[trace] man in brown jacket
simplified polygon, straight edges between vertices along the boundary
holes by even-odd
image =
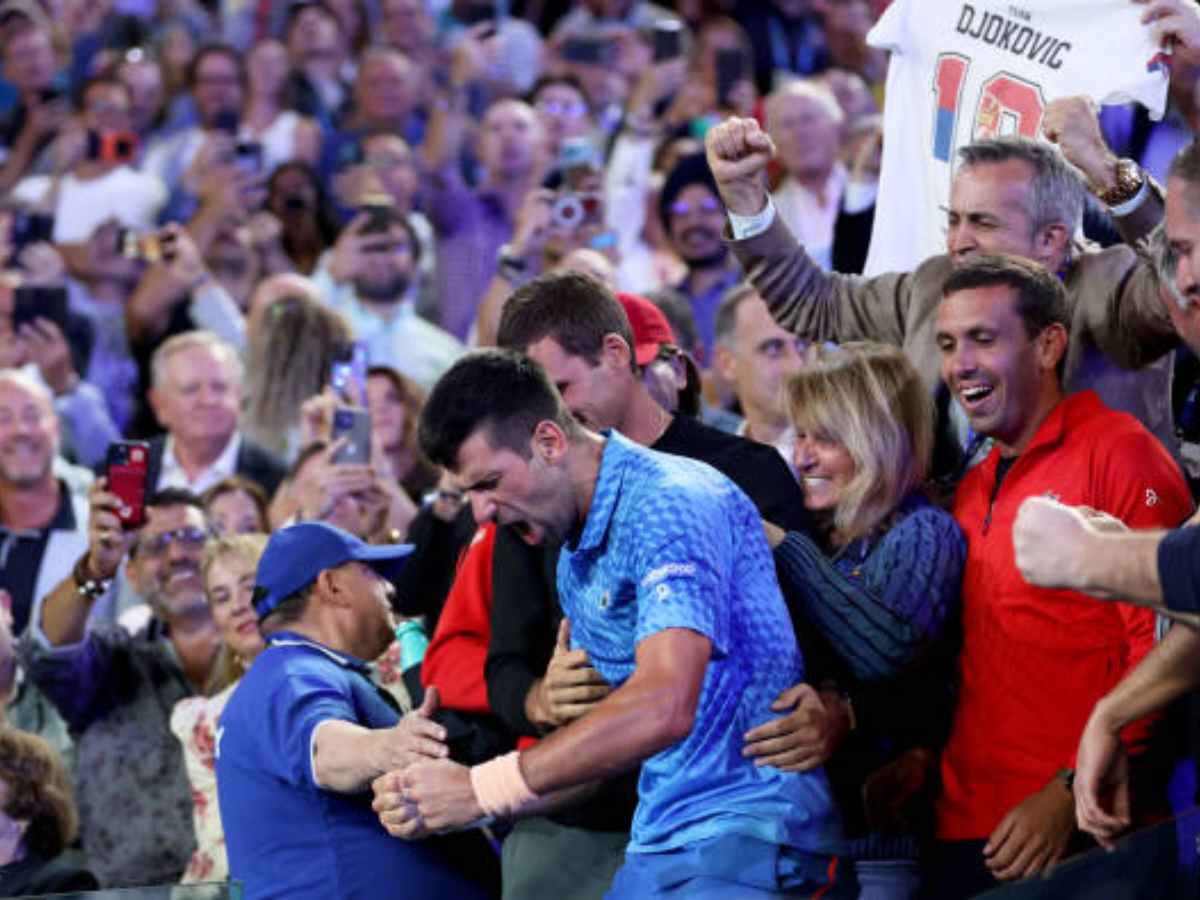
[[[912,271],[867,278],[826,272],[816,265],[776,215],[765,185],[765,168],[775,151],[770,138],[753,119],[731,118],[711,130],[706,139],[707,158],[730,218],[733,250],[779,323],[803,337],[824,341],[873,340],[902,346],[937,400],[945,437],[952,437],[960,447],[968,445],[966,425],[941,384],[934,323],[943,283],[954,267],[981,253],[1008,253],[1036,260],[1064,280],[1071,319],[1065,376],[1067,391],[1094,389],[1108,406],[1131,413],[1176,453],[1170,405],[1171,359],[1162,357],[1179,343],[1159,295],[1152,264],[1132,248],[1162,217],[1162,195],[1149,178],[1109,154],[1095,152],[1084,162],[1077,143],[1060,140],[1118,214],[1114,219],[1127,244],[1100,250],[1076,242],[1087,192],[1082,179],[1053,146],[1020,138],[978,141],[962,148],[947,218],[947,253],[927,259]],[[945,460],[939,460],[943,475],[953,467]]]

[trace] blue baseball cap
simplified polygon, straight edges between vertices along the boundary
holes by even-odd
[[[257,567],[253,606],[260,621],[276,608],[281,602],[315,581],[320,572],[354,561],[365,563],[387,580],[392,581],[400,574],[406,557],[414,550],[412,544],[370,545],[344,530],[322,522],[303,522],[286,527],[272,534]]]

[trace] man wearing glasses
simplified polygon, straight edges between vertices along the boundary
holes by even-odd
[[[35,605],[19,651],[24,668],[65,718],[77,744],[77,789],[81,818],[81,836],[89,864],[106,887],[156,884],[178,881],[194,848],[190,792],[178,746],[168,726],[175,702],[202,689],[220,641],[204,598],[201,564],[208,528],[199,499],[185,491],[167,488],[147,501],[145,524],[137,531],[123,530],[116,512],[121,502],[99,478],[89,494],[88,548],[69,575]],[[89,619],[94,603],[110,591],[113,577],[128,552],[128,574],[147,598],[153,615],[145,627],[132,635],[115,624]]]
[[[697,360],[705,371],[713,366],[716,315],[722,298],[743,276],[742,268],[722,239],[724,208],[720,202],[715,182],[702,153],[682,158],[668,176],[660,194],[659,215],[673,247],[688,269],[682,281],[661,293],[673,293],[687,301],[692,311],[700,342],[703,346],[703,359]],[[657,293],[650,298],[657,300]]]

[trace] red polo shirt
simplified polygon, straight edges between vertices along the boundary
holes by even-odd
[[[1058,770],[1072,765],[1081,731],[1096,701],[1148,652],[1154,643],[1155,615],[1148,609],[1097,600],[1076,592],[1035,588],[1025,582],[1015,565],[1012,528],[1020,503],[1029,496],[1049,495],[1068,505],[1084,505],[1112,514],[1134,528],[1175,527],[1190,513],[1191,498],[1179,469],[1162,445],[1133,416],[1108,409],[1092,391],[1069,395],[1052,410],[996,489],[999,448],[966,475],[955,494],[954,514],[969,543],[963,582],[963,647],[959,662],[960,688],[952,731],[942,757],[942,792],[937,804],[937,837],[947,840],[986,838],[1010,809],[1047,784]],[[1151,724],[1144,720],[1129,727],[1123,737],[1133,750],[1147,738]]]

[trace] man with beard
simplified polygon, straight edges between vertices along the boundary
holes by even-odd
[[[408,219],[391,207],[383,219],[376,219],[363,212],[344,228],[329,256],[328,266],[319,268],[313,279],[327,304],[345,315],[357,340],[366,342],[369,364],[390,366],[428,389],[463,352],[463,345],[451,335],[417,315],[415,303],[415,276],[420,247]]]
[[[257,567],[253,605],[267,645],[235,691],[220,718],[216,752],[217,787],[232,876],[244,883],[246,898],[391,898],[401,883],[409,896],[473,899],[490,896],[483,886],[495,869],[494,853],[479,833],[406,844],[392,841],[379,827],[370,805],[369,784],[383,773],[422,760],[446,756],[445,730],[427,717],[437,704],[437,691],[429,691],[421,708],[401,717],[394,700],[371,681],[368,665],[394,640],[393,586],[412,547],[394,544],[371,546],[333,525],[305,521],[274,533]],[[271,822],[271,838],[264,841],[263,821]]]
[[[19,634],[24,630],[34,600],[67,575],[76,558],[86,547],[84,524],[87,514],[84,479],[72,478],[75,490],[53,470],[58,448],[59,425],[48,390],[31,377],[14,369],[0,371],[0,587],[10,595],[13,633]]]
[[[702,153],[682,158],[667,177],[659,198],[659,215],[673,247],[687,267],[685,279],[668,290],[689,302],[703,351],[702,369],[710,369],[713,359],[717,310],[724,294],[742,278],[742,267],[721,239],[725,216],[715,181]]]
[[[88,549],[75,564],[72,573],[36,604],[18,651],[23,667],[66,719],[77,748],[77,785],[83,846],[90,865],[105,886],[136,886],[178,881],[195,847],[190,792],[180,749],[168,726],[174,703],[202,689],[220,641],[204,597],[200,566],[208,528],[200,502],[193,494],[174,489],[159,492],[147,501],[145,524],[137,531],[124,530],[118,513],[122,500],[108,491],[106,480],[100,477],[89,493]],[[148,599],[154,617],[135,635],[107,622],[88,621],[93,605],[111,590],[115,574],[127,551],[131,554],[128,573]]]

